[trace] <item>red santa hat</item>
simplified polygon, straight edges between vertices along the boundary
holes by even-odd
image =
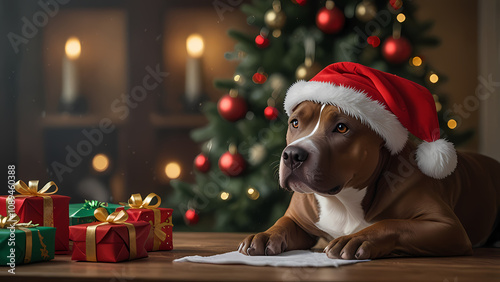
[[[446,177],[454,171],[457,164],[457,157],[455,149],[452,143],[440,138],[440,132],[434,100],[431,93],[423,86],[403,78],[358,64],[346,62],[329,65],[309,81],[298,81],[288,89],[284,104],[285,110],[289,116],[293,109],[303,101],[309,101],[337,106],[340,110],[367,125],[385,140],[385,145],[392,155],[398,154],[404,147],[408,139],[408,131],[423,141],[418,147],[416,154],[416,158],[419,169],[428,176],[439,179]]]

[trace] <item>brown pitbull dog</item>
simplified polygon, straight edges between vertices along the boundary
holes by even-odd
[[[343,62],[329,65],[309,81],[298,81],[288,89],[284,105],[289,118],[287,145],[281,156],[280,171],[280,186],[295,193],[284,216],[266,231],[248,237],[240,244],[239,251],[247,255],[274,255],[285,251],[312,248],[321,237],[331,241],[324,250],[329,258],[350,259],[369,259],[396,256],[444,256],[472,254],[472,247],[499,240],[500,180],[500,163],[488,157],[470,153],[457,153],[452,143],[440,138],[440,131],[433,96],[425,87],[400,77],[355,63]],[[409,139],[409,133],[423,142],[417,146]]]
[[[492,235],[500,233],[497,226],[500,209],[500,163],[488,157],[471,153],[457,153],[457,167],[446,178],[436,179],[421,172],[415,160],[416,145],[408,140],[399,154],[391,154],[385,145],[387,141],[368,126],[332,105],[304,101],[295,106],[290,114],[288,131],[286,137],[287,145],[282,154],[280,166],[280,187],[294,192],[289,207],[284,216],[265,232],[249,236],[240,243],[239,251],[246,255],[275,255],[286,251],[312,248],[320,237],[331,241],[324,250],[329,258],[348,259],[369,259],[400,256],[437,256],[472,255],[472,247],[484,245]]]

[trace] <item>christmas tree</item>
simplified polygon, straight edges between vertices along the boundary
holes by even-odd
[[[226,59],[240,61],[232,79],[215,81],[215,86],[228,92],[216,103],[207,103],[203,109],[209,121],[208,126],[192,131],[192,138],[201,144],[201,152],[195,160],[196,185],[172,180],[175,191],[171,200],[173,206],[177,206],[177,223],[182,216],[185,222],[201,230],[232,231],[261,231],[273,224],[285,211],[291,195],[278,187],[277,174],[281,152],[285,146],[285,138],[288,122],[282,108],[283,99],[288,87],[297,80],[308,80],[324,67],[334,62],[345,61],[356,62],[409,79],[427,87],[433,94],[444,77],[419,54],[420,48],[437,46],[439,40],[427,34],[432,26],[432,22],[418,22],[414,17],[416,7],[409,1],[396,0],[328,1],[293,0],[255,0],[250,4],[245,4],[240,8],[247,16],[247,23],[256,27],[255,33],[249,34],[231,30],[227,33],[238,41],[234,51],[226,54]],[[457,145],[471,137],[472,131],[455,133],[456,122],[445,114],[446,100],[444,96],[435,94],[435,100],[443,136]]]

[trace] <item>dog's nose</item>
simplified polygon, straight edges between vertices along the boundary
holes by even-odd
[[[293,169],[298,167],[299,166],[306,160],[308,156],[308,152],[302,148],[300,147],[292,146],[288,146],[284,151],[282,157],[286,166]]]

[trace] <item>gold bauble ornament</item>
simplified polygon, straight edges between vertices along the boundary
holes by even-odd
[[[315,62],[314,63],[305,61],[305,63],[300,65],[296,70],[296,79],[299,80],[309,80],[314,77],[317,73],[321,71],[322,69],[321,65]]]
[[[273,8],[265,13],[264,18],[265,24],[266,24],[268,28],[281,30],[284,26],[286,22],[286,14],[282,11],[275,11]]]
[[[375,5],[372,1],[367,1],[365,0],[361,2],[356,6],[355,14],[356,18],[360,20],[361,21],[366,22],[370,21],[374,19],[377,13],[377,9]]]

